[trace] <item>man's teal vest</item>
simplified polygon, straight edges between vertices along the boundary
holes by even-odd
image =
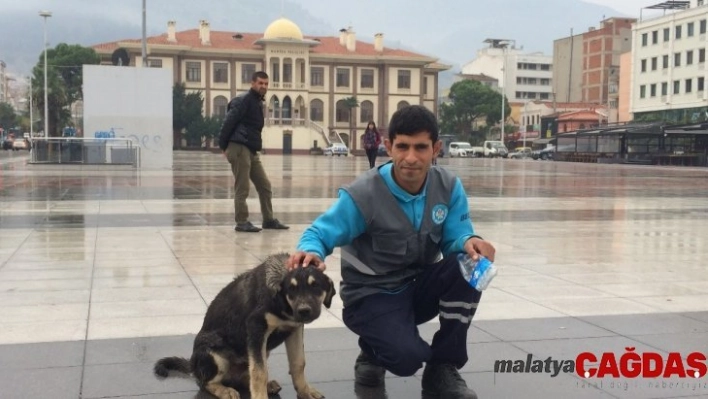
[[[375,168],[365,173],[343,189],[349,193],[366,221],[366,231],[358,237],[351,244],[341,248],[341,271],[342,275],[341,294],[345,306],[371,294],[399,289],[414,279],[426,266],[435,263],[441,256],[442,225],[448,214],[448,209],[453,189],[456,183],[456,176],[442,168],[432,167],[428,173],[426,185],[427,196],[420,230],[416,230],[379,173],[379,168]]]

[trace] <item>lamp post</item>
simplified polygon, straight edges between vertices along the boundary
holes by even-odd
[[[33,105],[32,82],[32,78],[30,75],[29,80],[29,103],[30,125],[30,137],[34,139],[33,124]]]
[[[148,66],[147,54],[146,33],[146,0],[142,0],[142,36],[141,43],[142,51],[141,49],[142,62],[143,68]]]
[[[46,25],[47,21],[47,18],[52,16],[52,13],[48,11],[40,11],[39,14],[44,20],[44,134],[45,140],[48,136],[48,107],[47,70],[47,29]]]

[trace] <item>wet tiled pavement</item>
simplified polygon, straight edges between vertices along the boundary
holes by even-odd
[[[367,169],[366,159],[267,155],[262,157],[274,187],[276,217],[292,226],[291,230],[250,234],[233,232],[232,178],[224,158],[216,154],[177,152],[173,171],[110,170],[105,168],[27,165],[27,153],[0,153],[0,398],[204,398],[190,379],[155,380],[150,371],[155,360],[166,355],[188,356],[194,332],[198,331],[208,302],[236,274],[255,265],[269,253],[292,250],[303,228],[333,201],[337,187]],[[481,398],[637,398],[708,397],[708,378],[580,378],[574,373],[494,373],[496,361],[504,360],[574,360],[581,352],[624,354],[629,346],[638,353],[657,352],[667,358],[669,353],[708,352],[708,181],[708,169],[576,164],[555,162],[443,158],[439,164],[458,173],[466,187],[477,232],[497,245],[500,273],[485,293],[468,337],[470,360],[462,372]],[[328,398],[382,398],[385,393],[356,390],[353,381],[353,362],[358,352],[355,336],[342,326],[340,300],[306,330],[307,375]],[[386,379],[388,398],[420,398],[420,377]],[[271,372],[284,386],[281,398],[294,398],[282,347],[271,355]],[[327,260],[330,277],[340,280],[337,251]],[[254,222],[261,222],[254,189],[249,200]],[[424,336],[433,337],[435,322],[421,327]]]

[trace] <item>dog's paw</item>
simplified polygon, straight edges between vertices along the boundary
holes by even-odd
[[[211,393],[215,394],[214,395],[220,399],[241,399],[240,394],[234,388],[228,387],[223,387]]]
[[[279,393],[282,389],[281,385],[275,380],[272,380],[267,383],[267,390],[268,394],[272,394],[271,395]]]
[[[306,386],[308,387],[304,390],[300,391],[297,392],[297,398],[300,399],[323,399],[326,397],[314,388],[310,386]]]

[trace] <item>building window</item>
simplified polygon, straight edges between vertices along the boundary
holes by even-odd
[[[647,66],[647,61],[646,59],[642,59],[641,62],[641,71],[642,73],[646,72]]]
[[[664,55],[662,58],[662,65],[663,69],[665,69],[669,68],[669,57],[668,55]]]
[[[704,49],[699,49],[699,58],[698,62],[700,63],[704,63],[705,62],[706,54],[706,50]]]
[[[310,120],[318,122],[322,122],[324,119],[324,102],[318,99],[315,99],[310,102]]]
[[[678,67],[681,66],[681,53],[675,53],[674,58],[674,67]]]
[[[212,113],[213,115],[221,118],[225,117],[227,112],[228,100],[225,96],[216,96],[213,101],[213,109]]]
[[[668,93],[668,82],[663,82],[661,88],[661,94],[662,96],[666,96]]]
[[[253,75],[256,71],[256,65],[254,64],[242,64],[241,67],[241,83],[251,83]]]
[[[273,82],[280,82],[280,65],[278,60],[271,62],[271,72],[270,76]]]
[[[349,87],[350,85],[349,80],[350,82],[350,73],[349,69],[343,68],[337,68],[336,71],[336,87]]]
[[[677,25],[675,28],[675,38],[677,39],[681,39],[682,35],[682,27],[681,25]]]
[[[691,93],[692,91],[692,79],[686,79],[685,82],[685,93]]]
[[[642,46],[645,47],[647,46],[648,42],[648,35],[647,33],[643,33],[642,36]]]
[[[191,82],[201,82],[201,62],[186,62],[186,81]]]
[[[657,88],[656,84],[651,84],[650,87],[650,96],[652,97],[656,97],[656,88]]]
[[[228,68],[229,64],[222,62],[215,62],[213,65],[213,83],[228,83]]]
[[[691,22],[687,24],[687,37],[691,37],[694,36],[694,22]]]
[[[705,89],[705,85],[704,87],[705,82],[704,77],[699,77],[697,80],[697,90],[700,91],[704,91]]]
[[[673,94],[679,94],[680,92],[680,82],[679,80],[675,80],[673,83]]]
[[[361,72],[361,88],[374,88],[374,70],[372,69],[362,69]]]
[[[429,77],[425,76],[427,77],[424,77],[423,90],[423,94],[426,95],[428,94],[428,87]]]
[[[398,89],[410,89],[411,87],[411,71],[409,70],[398,70]]]
[[[665,28],[664,30],[663,28],[663,40],[664,42],[668,42],[670,39],[670,30],[669,28]]]
[[[344,100],[339,100],[336,104],[336,122],[349,122],[350,115],[350,111],[346,104]]]
[[[692,65],[693,63],[693,52],[692,50],[686,52],[686,65]]]
[[[658,44],[658,30],[656,30],[652,32],[652,44]]]
[[[290,63],[284,63],[283,68],[283,82],[286,83],[292,83],[292,64]]]
[[[642,98],[642,99],[646,97],[646,85],[641,85],[640,88],[640,98]]]
[[[163,66],[162,59],[148,59],[148,67],[153,68],[162,68]]]
[[[658,61],[657,57],[653,57],[651,60],[651,67],[652,71],[656,71],[658,67]]]
[[[367,123],[374,119],[374,107],[371,101],[365,100],[360,105],[360,123]]]
[[[550,79],[546,79],[542,78],[540,84],[543,85],[549,86],[551,84],[551,80]]]
[[[540,64],[540,69],[543,71],[550,71],[551,69],[551,65],[549,64]]]
[[[707,20],[703,19],[705,20],[701,20],[699,24],[699,33],[701,34],[705,34],[707,29]]]
[[[324,86],[324,68],[322,67],[311,67],[311,83],[310,81],[311,86],[315,86],[322,87]]]
[[[550,98],[549,93],[540,93],[540,99],[542,100],[546,100]]]

